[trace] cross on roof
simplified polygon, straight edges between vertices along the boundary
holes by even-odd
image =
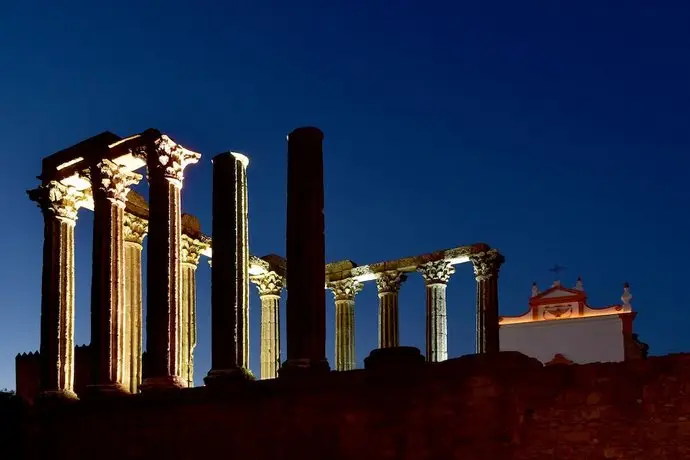
[[[559,275],[557,274],[566,269],[566,267],[556,264],[555,263],[553,267],[549,269],[549,271],[554,273],[557,277]]]

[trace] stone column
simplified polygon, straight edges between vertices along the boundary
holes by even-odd
[[[41,209],[44,219],[43,263],[42,271],[40,365],[40,390],[43,395],[70,398],[76,398],[74,391],[74,289],[74,232],[78,209],[86,200],[84,194],[72,187],[66,186],[54,180],[33,190],[27,192],[31,200],[35,201]]]
[[[141,386],[142,392],[149,389],[183,387],[187,384],[176,372],[179,368],[177,361],[179,355],[178,346],[177,317],[181,298],[180,291],[181,192],[184,168],[189,164],[197,162],[201,156],[176,144],[166,136],[155,132],[146,132],[144,137],[149,186],[149,225],[147,263],[147,373]]]
[[[186,381],[189,387],[194,386],[194,360],[193,355],[197,340],[196,309],[197,302],[196,289],[196,272],[202,251],[207,248],[207,244],[199,240],[183,234],[182,238],[181,259],[181,302],[178,321],[179,331],[180,354],[178,359],[180,367],[178,374]]]
[[[422,275],[426,286],[426,358],[428,362],[444,361],[448,358],[447,345],[447,319],[446,288],[451,275],[456,271],[448,261],[442,260],[427,263],[417,268]]]
[[[287,359],[281,371],[287,375],[294,373],[326,372],[330,370],[325,351],[325,256],[323,155],[322,146],[324,135],[318,128],[304,127],[292,131],[288,137],[287,218],[286,244],[288,296],[286,308],[287,330]]]
[[[128,373],[125,383],[131,393],[137,393],[138,388],[142,381],[143,324],[142,271],[142,246],[147,230],[147,220],[129,213],[125,213],[124,220],[125,280],[125,342],[129,348],[124,354],[125,364],[125,369]]]
[[[249,290],[248,214],[246,170],[249,162],[247,157],[239,153],[229,152],[215,156],[213,160],[212,246],[213,250],[212,279],[212,366],[204,382],[208,385],[222,384],[235,379],[250,377],[249,364],[248,314]]]
[[[498,276],[500,267],[505,259],[497,250],[493,249],[485,252],[481,252],[470,256],[477,284],[477,292],[476,341],[475,345],[476,353],[496,353],[500,352],[499,339],[498,308]]]
[[[379,348],[399,347],[399,325],[398,302],[398,293],[403,282],[407,279],[406,275],[398,271],[393,270],[379,274],[376,279],[379,301]]]
[[[136,183],[141,179],[141,175],[127,171],[122,167],[107,159],[99,162],[90,168],[94,206],[92,281],[91,288],[91,328],[92,384],[89,389],[101,392],[120,392],[127,391],[124,384],[125,371],[123,358],[125,354],[125,295],[124,210],[129,186]]]
[[[261,301],[261,379],[270,379],[277,378],[281,360],[280,339],[280,297],[284,284],[284,279],[275,272],[271,271],[263,275],[252,277],[251,280],[257,287]]]
[[[328,288],[332,290],[335,298],[335,359],[336,370],[341,371],[346,371],[355,369],[356,365],[355,348],[355,312],[354,308],[355,304],[354,300],[355,296],[362,288],[362,284],[351,278],[328,283]]]

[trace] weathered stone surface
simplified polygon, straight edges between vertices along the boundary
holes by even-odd
[[[325,279],[325,237],[323,163],[323,134],[318,128],[304,127],[293,130],[288,137],[287,217],[286,222],[286,243],[288,295],[286,304],[287,358],[279,375],[302,374],[317,372],[326,372],[330,369],[325,352],[326,333],[325,292],[323,283]]]
[[[247,157],[239,153],[227,152],[215,156],[213,160],[213,198],[212,202],[213,214],[212,228],[214,251],[214,263],[212,267],[212,282],[211,305],[212,315],[211,354],[212,362],[211,369],[205,379],[206,385],[223,384],[249,374],[249,336],[248,332],[249,298],[248,208],[247,195],[247,175],[246,171],[249,161]]]
[[[385,378],[385,373],[361,370],[343,373],[333,372],[298,381],[279,379],[250,382],[229,392],[212,392],[208,388],[178,389],[162,395],[129,395],[117,403],[80,401],[40,417],[39,412],[27,411],[23,430],[30,459],[40,458],[41,448],[50,451],[50,458],[121,460],[133,458],[156,458],[177,459],[215,457],[219,451],[228,458],[277,459],[367,459],[371,458],[512,460],[605,458],[675,460],[689,457],[690,449],[690,421],[686,420],[690,403],[690,354],[672,355],[635,362],[543,367],[536,361],[521,354],[504,352],[491,355],[472,355],[437,363],[423,364],[393,378]]]

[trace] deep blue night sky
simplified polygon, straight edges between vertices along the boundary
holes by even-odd
[[[297,126],[316,125],[325,132],[327,260],[349,259],[363,264],[482,241],[500,249],[508,259],[501,272],[500,297],[502,314],[524,313],[533,280],[544,288],[554,280],[548,268],[555,263],[567,266],[561,280],[570,287],[581,274],[593,307],[618,303],[624,281],[631,282],[637,330],[655,355],[690,349],[688,297],[690,142],[690,4],[685,1],[597,1],[396,2],[378,1],[292,1],[222,2],[5,2],[0,8],[0,133],[3,164],[1,179],[3,262],[0,266],[3,294],[0,327],[0,387],[14,388],[15,353],[39,348],[42,215],[24,192],[37,184],[41,158],[106,129],[125,136],[154,126],[203,156],[201,163],[188,169],[183,195],[184,211],[198,215],[206,232],[211,228],[211,156],[232,149],[249,155],[250,247],[255,255],[284,254],[286,162],[285,135]],[[455,356],[473,351],[474,283],[469,266],[463,266],[449,284],[449,353]],[[77,343],[89,343],[91,213],[82,209],[77,228]],[[421,277],[413,275],[401,291],[401,342],[424,348],[424,292]],[[195,377],[199,384],[210,366],[210,269],[204,261],[199,268],[199,342]],[[375,285],[368,285],[357,297],[357,354],[359,362],[376,346],[377,304]],[[258,371],[258,297],[252,292],[252,370]],[[328,354],[333,361],[333,304],[328,294]]]

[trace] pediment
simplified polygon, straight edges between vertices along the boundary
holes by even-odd
[[[536,297],[544,299],[546,298],[550,299],[564,297],[570,297],[574,295],[581,294],[581,291],[571,290],[567,290],[563,288],[557,288],[553,290],[546,291]]]
[[[530,305],[540,305],[556,303],[563,301],[572,302],[586,301],[586,294],[582,291],[561,286],[555,286],[535,296],[530,299]]]

